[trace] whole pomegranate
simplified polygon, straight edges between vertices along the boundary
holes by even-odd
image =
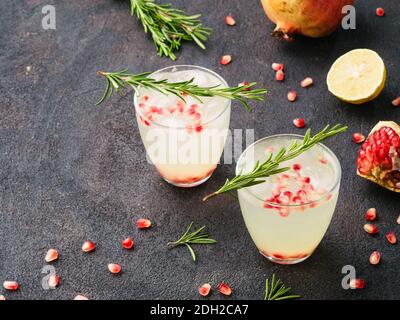
[[[357,174],[395,192],[400,192],[400,126],[394,122],[390,121],[381,121],[373,128],[369,136],[362,146],[357,159]]]
[[[272,35],[281,37],[287,40],[291,40],[293,34],[301,34],[306,36],[315,38],[327,36],[337,29],[340,24],[343,16],[342,9],[345,5],[349,5],[353,4],[353,0],[260,0],[269,19],[277,25]]]

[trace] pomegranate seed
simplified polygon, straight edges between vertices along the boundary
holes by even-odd
[[[194,130],[196,131],[194,132],[200,133],[203,129],[204,128],[200,125],[196,125],[198,126],[195,126]]]
[[[313,79],[310,77],[306,77],[305,79],[301,81],[301,87],[305,88],[308,87],[313,84]]]
[[[360,133],[354,133],[352,137],[353,141],[358,144],[364,142],[365,140],[365,136]]]
[[[293,123],[296,127],[301,128],[305,126],[305,120],[302,118],[297,118],[293,120]]]
[[[6,298],[2,295],[0,295],[0,301],[6,300]]]
[[[376,210],[375,208],[371,208],[369,209],[368,209],[365,215],[366,220],[371,221],[375,220],[377,216]]]
[[[323,164],[327,164],[328,162],[328,160],[324,157],[322,155],[319,159],[320,163]]]
[[[18,282],[14,281],[4,281],[3,283],[3,287],[7,290],[14,291],[18,289],[19,287],[19,286]]]
[[[95,249],[95,245],[94,243],[90,241],[87,241],[83,243],[82,247],[82,251],[85,252],[90,252],[94,250]]]
[[[301,165],[299,164],[293,164],[292,169],[296,171],[298,171],[302,169]]]
[[[231,55],[224,55],[220,60],[220,64],[222,65],[226,65],[230,63],[232,60],[232,59]]]
[[[204,297],[209,295],[211,289],[211,285],[208,283],[203,284],[201,287],[200,286],[198,290],[200,295]]]
[[[123,239],[122,244],[123,248],[128,249],[128,250],[133,248],[134,244],[133,240],[130,238],[128,238],[124,240]]]
[[[283,81],[284,79],[284,72],[282,70],[278,70],[276,73],[275,78],[277,81]]]
[[[245,86],[248,86],[249,84],[249,82],[248,81],[244,81],[238,84],[239,87]],[[245,88],[242,90],[246,91],[250,91],[250,88]]]
[[[292,90],[290,91],[289,91],[287,95],[287,99],[291,102],[294,102],[297,98],[297,92],[293,90]]]
[[[350,288],[355,289],[363,289],[365,285],[365,281],[363,279],[359,278],[355,279],[353,279],[351,280],[349,286],[350,284]]]
[[[282,71],[284,69],[284,65],[281,63],[272,63],[272,69],[276,71]]]
[[[55,249],[49,249],[45,257],[45,261],[47,262],[51,262],[57,260],[59,255],[58,256],[58,251]]]
[[[395,234],[393,233],[395,232],[390,232],[386,234],[386,239],[387,239],[389,243],[394,244],[396,244],[397,240],[397,238]]]
[[[396,98],[392,101],[392,105],[395,106],[400,106],[400,96]]]
[[[151,221],[148,219],[141,218],[136,221],[136,227],[140,229],[146,229],[151,227]]]
[[[400,214],[396,221],[398,223],[396,224],[400,224]]]
[[[370,234],[374,234],[378,233],[379,230],[377,226],[373,224],[365,224],[364,227],[363,227],[366,232]]]
[[[48,279],[48,283],[49,287],[53,289],[56,288],[59,282],[59,277],[56,275],[51,275]]]
[[[385,15],[385,12],[383,8],[382,7],[378,7],[376,10],[376,15],[381,17]]]
[[[379,264],[381,257],[381,256],[380,252],[376,251],[374,251],[370,256],[369,260],[370,264],[375,265]]]
[[[75,296],[73,300],[83,300],[81,301],[86,300],[90,300],[88,298],[82,295],[78,295],[76,296]]]
[[[118,264],[111,263],[109,264],[108,265],[108,269],[111,273],[116,274],[120,273],[121,271],[121,266]]]
[[[233,16],[229,15],[225,17],[225,24],[226,24],[230,26],[234,26],[236,23],[235,18],[234,20]]]
[[[218,289],[219,292],[224,295],[229,296],[232,294],[232,290],[231,289],[226,283],[223,282],[219,284]]]

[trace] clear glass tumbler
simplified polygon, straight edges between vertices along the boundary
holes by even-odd
[[[339,192],[341,175],[341,169],[339,161],[332,151],[322,144],[318,144],[294,159],[282,163],[281,167],[290,167],[288,171],[266,178],[265,183],[247,188],[239,189],[238,193],[242,214],[247,228],[260,253],[273,262],[284,264],[293,264],[301,262],[308,258],[320,243],[328,228],[335,210]],[[267,137],[257,141],[246,149],[238,160],[236,174],[250,172],[257,161],[264,162],[269,153],[276,153],[283,147],[288,148],[293,140],[302,140],[303,136],[284,134]]]

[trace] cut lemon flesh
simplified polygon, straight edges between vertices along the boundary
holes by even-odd
[[[386,77],[386,69],[383,60],[375,51],[367,49],[355,49],[339,57],[333,64],[327,75],[327,80],[328,90],[335,96],[344,101],[354,104],[361,104],[372,100],[378,96],[384,88]]]

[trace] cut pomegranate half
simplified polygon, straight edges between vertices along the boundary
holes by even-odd
[[[372,181],[388,189],[396,192],[400,192],[400,126],[394,122],[390,121],[381,121],[373,128],[369,136],[363,144],[358,154],[357,163],[357,174],[364,178]]]

